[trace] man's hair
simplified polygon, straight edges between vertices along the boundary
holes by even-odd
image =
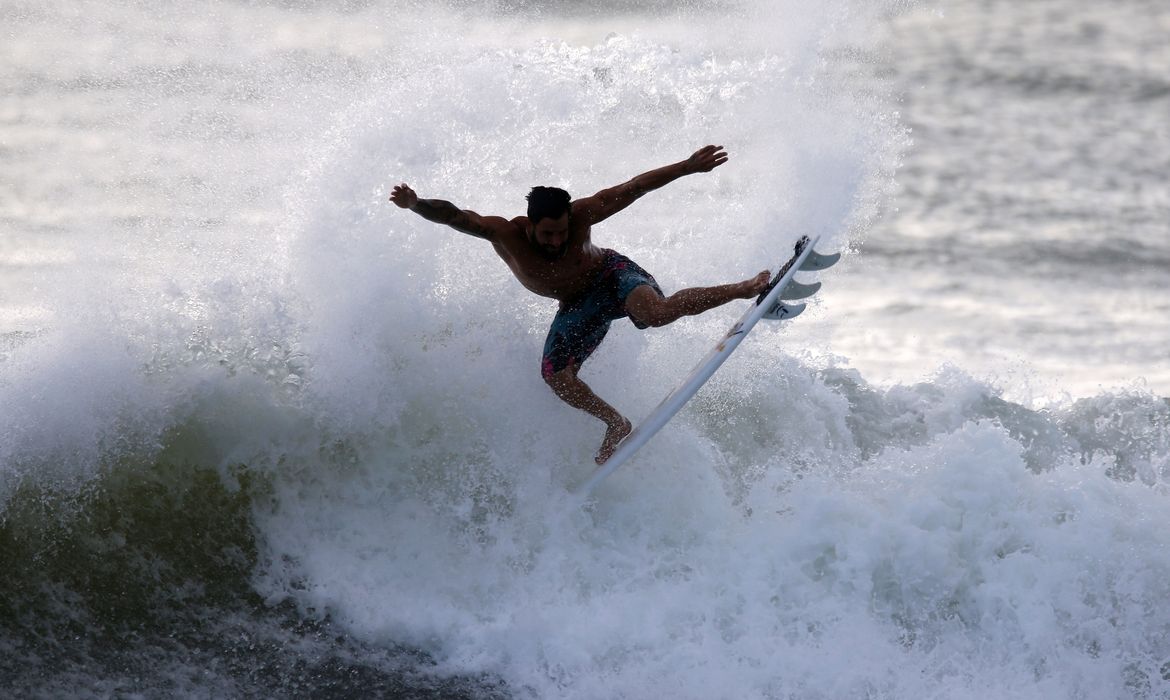
[[[532,187],[526,199],[528,203],[527,214],[531,224],[535,225],[540,219],[545,218],[557,219],[564,214],[569,213],[571,198],[568,192],[560,188],[540,186]]]

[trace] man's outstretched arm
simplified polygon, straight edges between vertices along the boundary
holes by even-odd
[[[700,149],[685,160],[643,173],[620,185],[603,190],[592,196],[574,202],[573,215],[586,217],[589,223],[597,223],[622,210],[646,193],[659,188],[685,175],[711,171],[728,160],[728,156],[721,146],[708,145]]]
[[[416,193],[406,184],[402,183],[394,187],[389,200],[401,208],[408,209],[428,220],[437,223],[447,225],[461,232],[491,241],[495,241],[495,227],[506,220],[499,217],[484,217],[470,210],[461,210],[449,201],[434,199],[419,199]]]

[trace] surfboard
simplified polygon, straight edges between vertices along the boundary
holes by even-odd
[[[597,468],[576,490],[582,495],[587,495],[603,480],[626,462],[657,433],[697,392],[726,360],[761,319],[786,320],[796,317],[805,309],[805,304],[789,304],[785,302],[807,298],[820,289],[820,283],[804,284],[793,280],[797,272],[811,272],[826,269],[839,261],[840,253],[821,254],[813,250],[820,236],[811,238],[804,236],[795,245],[795,253],[777,272],[764,290],[718,343],[694,368],[678,387],[671,392],[649,415],[626,436],[608,460]]]

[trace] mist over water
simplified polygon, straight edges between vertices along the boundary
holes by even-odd
[[[4,3],[0,117],[0,599],[0,689],[22,696],[205,696],[641,698],[1164,697],[1170,690],[1170,557],[1165,534],[1170,413],[1154,343],[1164,247],[1156,219],[1102,185],[1093,221],[1132,224],[1097,240],[1092,224],[1017,184],[1014,211],[951,171],[955,161],[989,155],[978,147],[997,122],[961,122],[940,103],[1022,79],[1031,93],[1103,90],[1080,63],[1074,88],[998,51],[981,53],[981,13],[959,4],[951,27],[926,6],[845,2],[805,3],[393,6],[376,3],[220,3],[198,8],[123,3]],[[715,142],[731,152],[726,167],[671,183],[593,230],[596,243],[622,251],[651,271],[666,290],[738,280],[782,261],[801,233],[824,234],[822,249],[847,251],[809,311],[794,322],[760,328],[665,431],[582,505],[568,491],[590,473],[601,426],[555,399],[538,375],[539,352],[556,304],[525,292],[485,242],[437,227],[384,201],[397,182],[485,214],[516,216],[531,185],[557,184],[582,197]],[[582,376],[635,421],[649,412],[742,311],[730,307],[645,332],[619,321]],[[1053,311],[1076,278],[1119,300],[1112,341]],[[1159,212],[1155,147],[1115,177]],[[1163,11],[1134,2],[1118,22],[1092,15],[1105,38]],[[1129,386],[1101,391],[1076,376],[1086,346],[1103,374]],[[1165,104],[1156,82],[1135,80],[1130,103]],[[1053,26],[1073,25],[1085,7],[1049,1]],[[951,355],[967,336],[998,339],[988,352]],[[1046,273],[1030,285],[1010,273],[1021,264]],[[1018,367],[1018,356],[1042,345],[1036,368]],[[1017,233],[1011,216],[1044,224]],[[978,254],[960,273],[946,260]],[[984,162],[1008,167],[997,145]],[[1028,300],[1022,319],[1004,299]]]

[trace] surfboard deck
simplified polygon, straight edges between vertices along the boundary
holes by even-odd
[[[628,460],[658,432],[697,392],[732,353],[760,319],[781,320],[793,318],[804,310],[805,304],[785,304],[784,299],[800,299],[809,297],[821,287],[819,283],[808,284],[794,283],[794,276],[799,271],[811,272],[826,269],[839,261],[840,253],[822,254],[813,250],[820,237],[803,236],[796,244],[794,254],[778,271],[765,289],[709,353],[704,356],[682,383],[675,389],[639,424],[623,440],[608,460],[597,468],[575,491],[585,497],[602,481]],[[793,294],[786,296],[784,291],[791,287]]]

